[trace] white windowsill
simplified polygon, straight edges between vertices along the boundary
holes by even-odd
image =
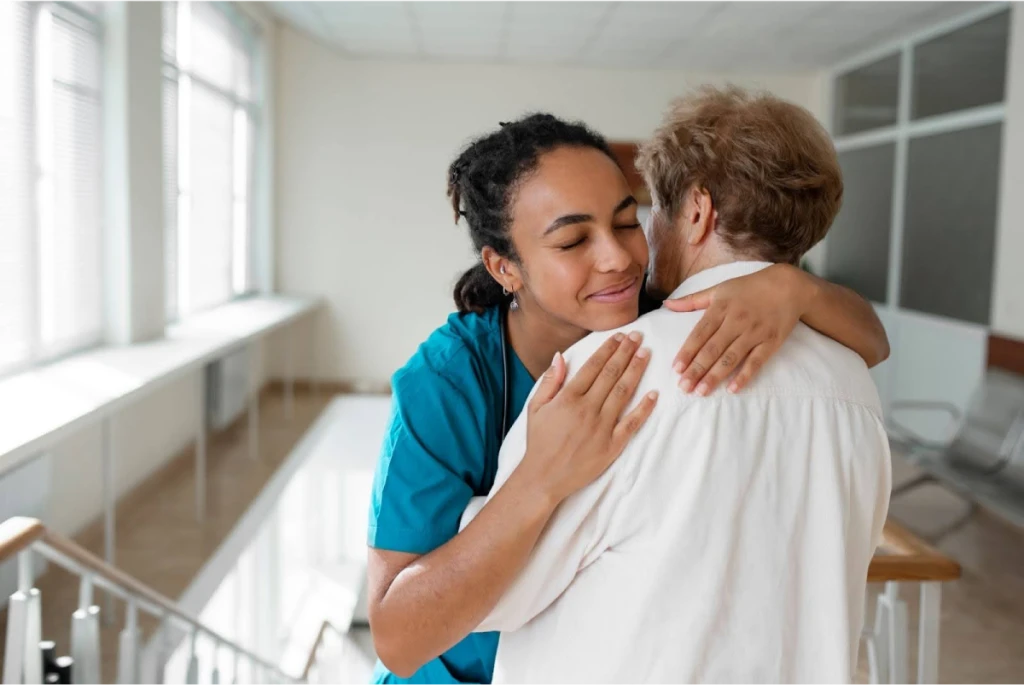
[[[153,341],[125,346],[107,346],[86,351],[47,365],[0,380],[0,475],[46,448],[71,431],[116,412],[131,402],[235,349],[290,323],[317,307],[317,299],[272,295],[239,300],[207,311],[168,327],[164,337]]]

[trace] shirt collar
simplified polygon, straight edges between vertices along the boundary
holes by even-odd
[[[688,278],[672,292],[668,299],[677,299],[712,287],[729,280],[755,273],[773,265],[771,262],[757,261],[737,261],[706,269]]]

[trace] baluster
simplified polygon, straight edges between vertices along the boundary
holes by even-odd
[[[138,627],[138,611],[137,602],[133,597],[127,601],[126,610],[125,626],[119,637],[119,646],[117,682],[122,684],[140,682],[140,655],[139,651],[140,633]]]
[[[219,640],[214,640],[213,659],[213,668],[211,674],[211,685],[219,685],[220,681],[220,660],[221,644]]]
[[[161,618],[161,622],[156,639],[156,645],[154,661],[154,673],[151,681],[158,684],[166,682],[166,673],[167,663],[171,655],[171,649],[169,643],[170,622],[168,614],[164,613]]]
[[[93,604],[93,585],[91,576],[83,575],[80,582],[79,608],[72,614],[71,639],[71,648],[74,665],[73,676],[75,681],[81,683],[100,683],[100,664],[99,607]]]
[[[232,685],[238,685],[240,681],[239,675],[240,661],[240,655],[237,647],[233,647],[233,649]]]
[[[198,630],[193,627],[191,635],[188,663],[186,675],[186,683],[189,685],[197,685],[199,674],[199,662],[197,654],[197,648]]]
[[[18,590],[10,598],[8,606],[8,620],[4,659],[3,679],[5,683],[41,683],[43,678],[42,669],[42,659],[39,650],[39,644],[41,640],[41,599],[39,591],[32,587],[33,582],[31,550],[25,549],[18,554]]]

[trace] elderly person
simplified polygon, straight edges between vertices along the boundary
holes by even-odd
[[[735,393],[721,387],[705,397],[680,390],[669,372],[677,344],[697,325],[699,314],[675,314],[663,309],[646,315],[620,331],[639,331],[649,352],[648,370],[635,395],[661,394],[654,412],[617,460],[595,482],[565,499],[549,522],[523,570],[478,631],[501,630],[494,682],[737,681],[748,682],[849,681],[855,668],[865,597],[866,574],[885,520],[890,489],[890,457],[877,392],[861,357],[801,323],[748,386]],[[676,299],[761,270],[774,263],[795,263],[826,234],[840,206],[843,186],[835,151],[825,131],[806,110],[768,95],[751,95],[737,89],[705,89],[676,103],[637,161],[653,195],[650,290]],[[501,450],[492,498],[516,467],[526,451],[526,415],[514,424]],[[563,355],[569,376],[616,330],[588,335]],[[548,393],[561,382],[563,371],[557,360],[534,392]],[[484,502],[474,500],[462,518],[465,527]]]

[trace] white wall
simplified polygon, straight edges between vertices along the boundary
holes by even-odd
[[[451,288],[462,271],[474,262],[465,228],[455,227],[445,193],[445,171],[461,146],[470,139],[530,110],[545,110],[564,117],[582,118],[610,139],[642,139],[652,131],[669,101],[694,85],[711,82],[763,87],[821,113],[822,79],[814,74],[735,77],[672,71],[589,70],[546,67],[505,67],[349,61],[311,39],[283,25],[278,34],[277,89],[277,288],[284,292],[326,296],[330,307],[317,325],[315,364],[308,355],[297,372],[333,379],[383,381],[413,353],[417,345],[452,312]]]
[[[996,268],[993,298],[992,328],[994,332],[1024,340],[1024,225],[1024,195],[1020,191],[1024,186],[1024,12],[1016,2],[1011,10],[1010,51],[1006,96],[1006,117],[1004,122],[999,222],[996,247]]]

